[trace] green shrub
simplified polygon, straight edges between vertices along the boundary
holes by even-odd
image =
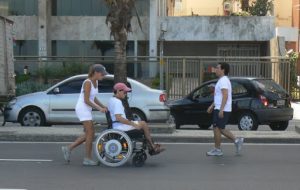
[[[33,81],[26,81],[21,83],[20,83],[15,86],[17,86],[16,89],[16,96],[18,96],[31,93],[41,91],[43,91],[47,89],[52,85],[48,84],[43,84]]]
[[[88,72],[89,65],[85,64],[77,63],[63,63],[63,64],[58,66],[53,64],[54,65],[50,65],[50,64],[39,69],[36,73],[37,77],[42,78],[44,84],[48,84],[50,79],[63,79],[72,76],[80,74],[83,74]]]
[[[17,84],[27,81],[31,78],[31,76],[27,74],[26,75],[24,74],[19,74],[21,75],[16,75],[15,80],[16,84]]]
[[[273,0],[257,0],[251,3],[253,4],[249,7],[249,13],[254,16],[266,16],[268,12],[268,11],[272,10],[273,4]]]

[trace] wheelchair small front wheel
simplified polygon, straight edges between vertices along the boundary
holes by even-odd
[[[136,153],[132,160],[132,162],[135,167],[142,167],[147,159],[147,154],[144,152],[139,152],[137,153]]]
[[[142,167],[144,165],[145,161],[145,156],[144,158],[143,154],[135,154],[137,155],[133,156],[132,163],[135,167]]]

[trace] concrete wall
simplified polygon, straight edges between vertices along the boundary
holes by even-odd
[[[167,31],[165,34],[165,39],[169,41],[268,41],[275,36],[275,24],[274,17],[234,17],[204,16],[198,17],[166,17],[157,22],[157,34],[160,34],[160,22],[166,23]],[[49,40],[111,40],[109,29],[105,22],[105,17],[76,17],[62,16],[58,17],[52,16],[49,21],[50,27],[48,28],[49,32]],[[38,17],[34,16],[20,16],[16,17],[10,17],[15,23],[16,40],[38,40]],[[129,34],[129,40],[149,40],[149,22],[147,17],[141,17],[143,32],[139,27],[135,16],[132,21],[133,32]]]
[[[37,40],[38,38],[38,17],[36,16],[9,16],[11,17],[7,17],[14,22],[13,29],[15,36],[17,40]]]
[[[203,16],[199,17],[167,17],[162,20],[165,22],[167,27],[167,31],[165,34],[165,39],[169,41],[268,41],[274,37],[275,37],[275,24],[274,17],[258,17],[254,16],[248,17],[229,16],[225,17],[221,16]]]
[[[294,42],[298,41],[299,37],[299,33],[298,28],[288,27],[277,27],[276,30],[276,36],[284,37],[285,39],[285,41],[292,42],[290,41]]]

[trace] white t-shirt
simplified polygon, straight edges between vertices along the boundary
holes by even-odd
[[[231,112],[232,110],[232,90],[231,83],[228,77],[226,76],[222,76],[218,81],[215,87],[214,97],[214,101],[215,107],[214,109],[216,109],[220,110],[222,102],[222,89],[227,89],[228,91],[228,98],[224,108],[225,113],[226,112]]]
[[[120,114],[124,119],[128,119],[126,117],[125,110],[121,101],[121,100],[115,97],[113,97],[109,100],[108,107],[109,112],[110,110],[110,115],[112,120],[114,123],[112,125],[113,128],[116,129],[124,131],[132,130],[135,129],[134,127],[129,125],[123,124],[119,122],[114,122],[116,119],[115,115],[119,115]]]

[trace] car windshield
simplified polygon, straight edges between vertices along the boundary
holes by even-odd
[[[275,82],[272,80],[258,79],[253,81],[256,87],[261,90],[267,92],[277,93],[282,94],[286,94],[286,92],[284,88],[283,88]]]

